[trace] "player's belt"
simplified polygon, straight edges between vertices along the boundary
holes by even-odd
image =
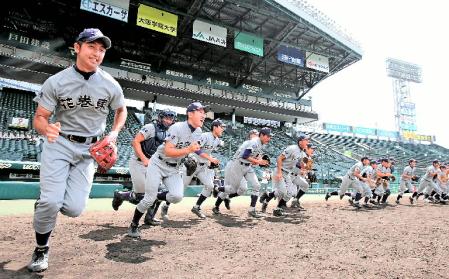
[[[240,160],[240,164],[246,166],[250,166],[250,163],[241,162]]]
[[[60,133],[60,135],[72,142],[91,144],[92,144],[98,141],[98,137],[85,137],[73,135],[68,135]]]
[[[171,163],[166,161],[160,156],[157,157],[167,165],[171,167],[176,167],[179,165],[176,163]]]
[[[202,166],[206,165],[206,163],[199,163],[200,166]]]

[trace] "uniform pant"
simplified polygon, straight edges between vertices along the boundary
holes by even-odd
[[[291,174],[287,173],[288,172],[283,172],[283,176],[281,180],[277,181],[276,179],[273,180],[274,192],[275,196],[280,199],[284,199],[285,201],[289,201],[292,197],[296,195],[297,191],[297,186],[293,183]],[[277,169],[275,169],[274,172],[275,178],[277,175]]]
[[[254,170],[251,166],[247,166],[243,164],[238,160],[234,160],[228,162],[225,168],[225,194],[237,193],[239,195],[243,195],[247,189],[247,185],[246,181],[250,183],[252,187],[252,191],[251,195],[259,196],[260,185]]]
[[[144,166],[142,162],[137,160],[133,158],[131,158],[129,162],[129,170],[133,187],[133,191],[136,193],[141,193],[141,194],[145,193],[145,180],[147,167]]]
[[[306,179],[306,178],[298,174],[299,175],[292,175],[292,179],[293,183],[297,186],[297,190],[301,189],[303,192],[307,192],[310,187],[310,185]]]
[[[207,165],[203,165],[205,166],[199,166],[191,176],[186,176],[186,171],[187,170],[183,169],[183,183],[184,187],[187,187],[190,183],[193,178],[193,177],[197,177],[199,180],[204,186],[203,191],[202,189],[201,195],[205,196],[206,197],[210,197],[211,194],[214,187],[213,180],[214,182],[214,174],[215,176],[214,170],[208,168]]]
[[[348,175],[344,175],[346,176],[343,176],[341,186],[340,184],[339,195],[341,196],[346,195],[344,194],[348,191],[349,187],[352,187],[354,190],[359,192],[362,193],[362,191],[360,185],[360,181],[357,179],[350,179]]]
[[[422,179],[419,184],[417,192],[419,193],[417,194],[424,193],[424,190],[426,190],[426,193],[429,194],[434,190],[437,194],[441,195],[442,193],[442,191],[440,187],[434,182],[430,180],[428,180]]]
[[[76,217],[80,215],[86,206],[91,188],[95,170],[94,161],[90,155],[89,150],[90,145],[71,142],[61,136],[53,143],[49,143],[45,140],[41,159],[40,176],[40,195],[35,207],[34,218],[34,228],[37,233],[44,234],[53,230],[55,226],[58,212],[71,217]]]
[[[181,201],[183,197],[184,193],[184,186],[182,178],[178,167],[169,166],[163,161],[157,158],[152,158],[147,168],[146,178],[145,183],[145,193],[144,197],[137,206],[137,210],[142,213],[146,212],[149,207],[152,206],[156,199],[157,199],[158,189],[162,181],[165,186],[168,192],[166,196],[166,201],[173,203],[177,203]]]
[[[401,182],[399,186],[399,191],[398,195],[403,196],[406,190],[408,190],[409,193],[412,193],[413,191],[413,186],[410,180],[401,180]]]

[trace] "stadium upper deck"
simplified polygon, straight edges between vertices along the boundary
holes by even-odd
[[[256,112],[261,110],[272,113],[273,118],[285,116],[289,119],[318,119],[315,113],[296,113],[311,104],[302,97],[318,82],[361,59],[361,50],[353,41],[330,25],[323,24],[322,17],[302,1],[260,0],[245,1],[231,0],[203,0],[129,1],[128,22],[115,20],[80,9],[80,1],[59,0],[47,1],[38,0],[30,2],[16,1],[9,4],[8,9],[0,10],[1,20],[0,39],[3,44],[34,51],[37,57],[44,55],[56,55],[70,59],[74,59],[69,48],[77,34],[85,27],[99,27],[113,40],[113,47],[109,52],[105,63],[123,69],[124,61],[135,61],[139,67],[126,70],[138,73],[143,80],[163,76],[167,79],[201,82],[210,87],[250,95],[258,95],[278,103],[286,99],[293,105],[278,111],[261,108],[251,110],[242,105],[252,106],[260,101],[247,102],[248,97],[240,98],[224,107],[213,103],[215,112],[230,112],[237,106],[236,114],[259,117]],[[137,26],[136,22],[140,5],[150,6],[178,16],[176,37]],[[226,29],[224,38],[226,45],[216,45],[193,38],[194,26],[197,20]],[[46,78],[35,73],[56,70],[39,64],[20,61],[7,57],[10,66],[15,63],[20,66],[13,72],[16,79]],[[166,87],[150,87],[145,94],[137,94],[135,89],[141,90],[138,85],[127,82],[125,92],[140,100],[151,100],[148,96],[162,95],[157,101],[169,104],[173,98],[163,96],[162,92],[167,92]],[[262,52],[256,55],[236,49],[237,36],[245,33],[260,39]],[[205,96],[191,95],[184,100],[177,101],[181,106],[193,99],[203,99],[210,102]],[[11,68],[0,67],[0,77],[11,73]],[[299,58],[303,58],[302,67],[288,62]],[[293,48],[301,55],[285,54]],[[19,69],[33,69],[33,75]],[[316,63],[322,60],[323,64]]]

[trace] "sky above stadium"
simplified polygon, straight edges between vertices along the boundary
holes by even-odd
[[[323,81],[310,91],[308,95],[312,97],[313,109],[319,113],[320,122],[326,122],[391,130],[395,130],[394,103],[392,80],[386,74],[386,58],[394,58],[422,66],[423,72],[423,84],[410,84],[412,101],[416,103],[417,134],[435,135],[437,143],[449,149],[449,130],[443,119],[449,117],[449,92],[446,81],[449,77],[446,70],[449,63],[447,42],[449,39],[447,35],[449,2],[434,0],[423,1],[389,0],[368,1],[352,0],[309,0],[309,2],[343,27],[362,45],[363,59]]]

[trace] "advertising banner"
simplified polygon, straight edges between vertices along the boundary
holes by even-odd
[[[240,50],[254,54],[259,56],[263,56],[264,55],[263,50],[263,38],[248,33],[240,32],[236,32],[234,36],[234,48]]]
[[[358,127],[353,127],[353,133],[361,135],[371,135],[375,136],[376,134],[376,130],[372,128]]]
[[[350,133],[352,130],[351,126],[343,125],[339,124],[323,123],[323,128],[328,131],[341,132]]]
[[[210,24],[199,20],[195,20],[193,24],[193,29],[192,38],[202,41],[217,45],[219,46],[226,47],[227,29],[219,26]]]
[[[298,66],[304,67],[305,61],[305,53],[300,50],[296,48],[280,45],[277,54],[277,59],[282,62],[295,65]]]
[[[128,22],[129,4],[129,0],[100,0],[102,1],[94,0],[81,0],[80,9],[97,14],[115,19],[121,21]]]
[[[377,135],[380,137],[395,138],[396,140],[399,136],[399,133],[394,131],[381,130],[377,130]]]
[[[329,73],[329,60],[327,57],[316,54],[310,52],[306,52],[306,66],[309,68],[317,70],[322,72]]]
[[[163,33],[173,36],[177,37],[177,26],[178,16],[174,14],[148,6],[140,4],[138,9],[137,20],[137,26],[139,26]]]

